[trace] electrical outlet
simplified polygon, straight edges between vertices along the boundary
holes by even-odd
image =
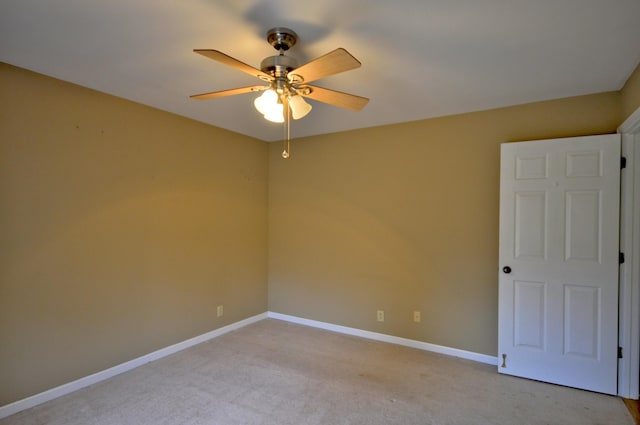
[[[222,317],[224,313],[223,306],[224,305],[220,305],[218,306],[217,307],[217,317]]]
[[[377,313],[377,321],[382,322],[384,322],[384,311],[382,310],[378,310]]]
[[[413,314],[413,318],[414,322],[421,322],[421,315],[420,311],[414,311]]]

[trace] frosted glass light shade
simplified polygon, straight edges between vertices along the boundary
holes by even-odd
[[[278,98],[277,93],[270,89],[264,91],[262,95],[255,99],[254,105],[259,112],[264,115],[275,105],[277,104]]]
[[[302,96],[298,95],[290,96],[289,103],[292,113],[293,119],[298,119],[302,118],[308,114],[311,110],[312,106],[304,100]]]
[[[278,103],[278,94],[274,90],[268,89],[262,95],[255,99],[254,105],[259,112],[264,115],[264,118],[270,121],[278,123],[284,122],[283,105],[282,103]]]
[[[272,122],[279,123],[284,122],[283,103],[277,103],[269,106],[269,110],[264,114],[264,118]]]

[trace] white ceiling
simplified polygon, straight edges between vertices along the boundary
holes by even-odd
[[[0,61],[268,141],[282,138],[282,126],[267,122],[253,108],[254,93],[204,101],[190,100],[188,95],[260,83],[256,78],[191,52],[195,48],[217,49],[258,68],[262,59],[278,53],[265,41],[266,30],[280,25],[298,32],[299,42],[287,53],[301,64],[341,46],[362,62],[361,68],[319,80],[316,85],[369,97],[371,102],[358,113],[311,101],[314,109],[307,117],[292,124],[292,137],[298,137],[401,122],[543,100],[615,90],[619,90],[640,61],[640,0],[393,0],[193,0],[189,1],[143,0],[2,0],[0,7]]]

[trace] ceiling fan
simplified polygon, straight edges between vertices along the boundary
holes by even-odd
[[[192,95],[191,98],[201,100],[255,92],[265,92],[254,100],[254,106],[269,121],[285,124],[287,135],[283,158],[289,158],[289,123],[291,118],[299,119],[307,115],[313,107],[302,98],[306,98],[355,111],[360,111],[370,100],[363,97],[312,85],[308,83],[339,73],[360,67],[361,63],[343,48],[338,48],[299,67],[297,61],[284,53],[297,43],[298,35],[292,30],[281,26],[270,30],[266,34],[268,43],[279,51],[278,55],[267,57],[261,62],[260,70],[217,50],[205,49],[194,49],[194,52],[232,67],[262,80],[263,84]]]

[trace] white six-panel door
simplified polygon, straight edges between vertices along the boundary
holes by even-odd
[[[574,387],[611,394],[617,393],[617,354],[618,314],[620,135],[605,135],[529,142],[507,143],[501,146],[499,312],[499,372]]]

